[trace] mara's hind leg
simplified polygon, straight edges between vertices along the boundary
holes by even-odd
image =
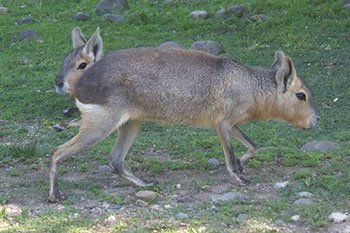
[[[114,169],[117,174],[133,183],[138,186],[144,186],[153,185],[150,183],[148,183],[135,176],[132,172],[128,170],[127,166],[125,164],[125,157],[138,133],[142,122],[135,121],[129,120],[119,127],[119,135],[115,146],[110,155],[110,164]]]
[[[59,201],[61,197],[58,186],[58,173],[57,169],[58,167],[58,163],[70,156],[80,152],[90,147],[101,140],[109,135],[115,128],[119,120],[118,116],[116,114],[96,108],[94,111],[84,112],[82,110],[82,122],[79,133],[73,138],[67,142],[62,145],[58,147],[52,156],[50,162],[49,174],[50,180],[50,191],[48,201],[51,202],[55,202]]]

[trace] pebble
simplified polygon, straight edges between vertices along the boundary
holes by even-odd
[[[136,205],[141,206],[139,207],[144,207],[148,206],[148,203],[140,199],[137,199],[136,201]]]
[[[309,192],[303,191],[301,192],[300,192],[297,194],[301,197],[308,198],[312,198],[313,196],[313,194]]]
[[[226,192],[228,193],[218,194],[214,194],[210,195],[210,197],[211,201],[216,202],[223,202],[236,200],[241,201],[245,201],[249,199],[249,197],[240,193],[236,192]]]
[[[189,215],[185,213],[181,212],[180,212],[176,214],[176,218],[179,219],[188,219],[189,217]]]
[[[23,40],[31,40],[37,38],[38,36],[37,32],[33,30],[29,29],[27,29],[23,30],[20,34],[20,39]]]
[[[104,165],[100,166],[97,170],[97,173],[102,174],[109,174],[114,170],[108,165]]]
[[[157,193],[156,192],[147,190],[142,190],[144,191],[139,191],[134,195],[138,198],[144,200],[152,200],[156,198],[157,197]]]
[[[81,12],[77,12],[73,17],[75,20],[80,21],[86,21],[90,20],[91,16],[87,13]]]
[[[240,18],[243,16],[245,9],[243,5],[236,5],[232,6],[227,9],[225,14],[232,15],[236,16]]]
[[[350,9],[350,3],[346,3],[348,4],[344,4],[343,7],[344,8],[346,9]]]
[[[21,19],[16,21],[16,24],[17,26],[26,24],[30,24],[34,23],[34,20],[31,18],[23,18]]]
[[[282,182],[276,182],[274,186],[276,189],[283,189],[287,187],[288,187],[289,183],[289,181],[284,181]]]
[[[220,161],[218,159],[214,158],[210,158],[208,161],[208,164],[211,166],[215,167],[219,165],[220,165]]]
[[[301,206],[305,206],[312,205],[313,203],[312,199],[306,198],[301,198],[297,200],[293,203],[296,205]]]
[[[4,14],[8,12],[8,8],[0,6],[0,14]]]
[[[249,218],[249,215],[245,214],[239,214],[237,218],[238,222],[247,222]]]
[[[332,151],[340,149],[340,147],[336,142],[328,141],[312,141],[302,146],[301,149],[304,152],[309,152],[314,151],[323,152]]]
[[[104,222],[106,226],[111,227],[116,225],[117,224],[117,220],[115,216],[112,215],[110,216],[106,219],[105,220]]]
[[[328,218],[329,218],[329,220],[335,223],[338,223],[346,221],[346,219],[349,217],[345,214],[340,212],[332,212],[334,213],[330,214]]]
[[[105,14],[111,13],[114,11],[124,11],[128,9],[129,8],[127,0],[101,0],[96,7],[96,14],[101,16]]]
[[[0,126],[6,125],[8,123],[4,120],[0,120]]]
[[[291,220],[295,222],[299,221],[300,219],[300,215],[295,215],[291,217]]]
[[[214,55],[218,55],[223,52],[223,46],[222,46],[218,43],[214,41],[197,41],[192,44],[191,49],[196,50],[203,51]]]
[[[208,12],[203,10],[197,10],[192,12],[191,12],[190,16],[193,18],[198,19],[207,19],[209,16]]]
[[[123,23],[125,21],[125,17],[123,16],[111,14],[107,14],[104,16],[106,20],[112,23],[118,24],[119,23]]]

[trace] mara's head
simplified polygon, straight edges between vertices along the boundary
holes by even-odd
[[[57,76],[55,82],[55,86],[56,92],[63,95],[70,94],[72,89],[77,81],[83,74],[86,70],[99,60],[102,56],[102,49],[103,47],[102,40],[99,33],[99,27],[89,40],[86,40],[80,29],[77,27],[72,30],[72,39],[73,49],[65,58],[61,67],[60,72]]]
[[[277,86],[277,93],[276,103],[278,107],[278,117],[289,122],[298,127],[305,128],[310,128],[314,127],[318,125],[320,119],[319,114],[314,102],[311,94],[309,90],[302,80],[298,77],[292,61],[290,57],[286,56],[282,51],[276,51],[275,60],[271,68],[276,71],[275,75]]]

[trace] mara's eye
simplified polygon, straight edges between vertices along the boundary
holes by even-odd
[[[306,95],[304,93],[300,92],[295,94],[298,99],[302,101],[306,101]]]
[[[80,64],[77,69],[85,69],[87,67],[87,63],[85,62],[84,62]]]

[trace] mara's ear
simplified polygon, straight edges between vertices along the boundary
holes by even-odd
[[[284,56],[281,61],[281,63],[278,68],[275,76],[277,85],[277,91],[280,93],[284,93],[292,86],[294,86],[295,82],[298,78],[297,77],[296,71],[293,64],[292,60],[288,56]]]
[[[282,61],[285,56],[284,52],[280,50],[279,50],[275,52],[275,59],[272,65],[271,64],[271,69],[273,70],[277,70],[281,67]]]
[[[79,27],[77,27],[72,30],[72,39],[73,49],[78,48],[76,47],[80,47],[84,45],[85,45],[86,41],[85,37],[81,31]]]
[[[99,26],[96,30],[96,31],[87,42],[84,47],[82,52],[86,55],[94,62],[98,61],[102,56],[103,54],[103,44],[100,35]]]

